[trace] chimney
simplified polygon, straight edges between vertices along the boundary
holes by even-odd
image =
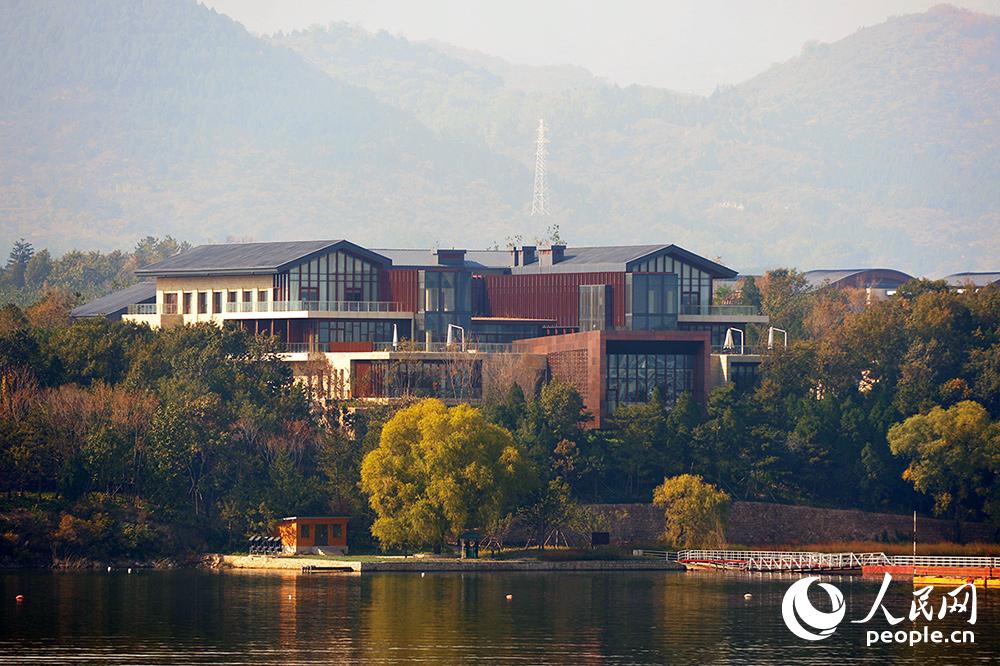
[[[537,261],[536,250],[535,246],[524,245],[526,246],[516,247],[510,248],[511,260],[511,267],[526,266]]]
[[[539,266],[550,267],[564,260],[566,245],[559,245],[552,245],[548,248],[544,248],[539,251]]]

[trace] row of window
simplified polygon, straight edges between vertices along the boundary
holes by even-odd
[[[379,301],[379,269],[377,265],[342,251],[338,251],[320,256],[292,268],[286,273],[279,274],[275,279],[275,288],[281,295],[289,294],[288,300],[296,300],[314,302]]]
[[[647,402],[655,389],[659,389],[662,399],[668,404],[672,404],[680,394],[694,391],[694,370],[696,358],[694,354],[655,354],[609,353],[607,357],[606,382],[606,397],[609,411],[613,411],[620,405]]]
[[[168,292],[163,293],[163,314],[217,314],[223,312],[223,301],[230,303],[252,303],[255,299],[259,302],[268,302],[268,290],[224,290],[226,291]],[[211,309],[209,309],[209,299],[211,299]]]

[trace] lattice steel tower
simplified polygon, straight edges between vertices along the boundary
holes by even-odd
[[[544,120],[539,118],[536,145],[536,159],[535,166],[534,187],[531,211],[531,215],[549,215],[545,160],[547,152],[546,146],[549,142],[546,136],[546,131]]]

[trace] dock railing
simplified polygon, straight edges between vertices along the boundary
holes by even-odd
[[[890,556],[880,552],[856,553],[824,553],[808,551],[755,551],[690,549],[692,550],[668,551],[636,550],[635,555],[671,560],[683,563],[713,567],[754,571],[820,571],[853,570],[868,566],[880,566],[971,567],[979,568],[1000,567],[1000,557],[906,556]]]

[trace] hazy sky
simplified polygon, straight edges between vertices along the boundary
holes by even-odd
[[[384,30],[416,40],[435,39],[527,64],[576,64],[619,84],[641,83],[687,92],[710,93],[716,85],[737,83],[797,54],[807,40],[834,41],[893,15],[920,12],[939,3],[929,0],[591,0],[325,0],[201,0],[205,4],[236,19],[254,33],[273,33],[344,20],[372,31]],[[954,5],[1000,15],[1000,0],[958,0]]]

